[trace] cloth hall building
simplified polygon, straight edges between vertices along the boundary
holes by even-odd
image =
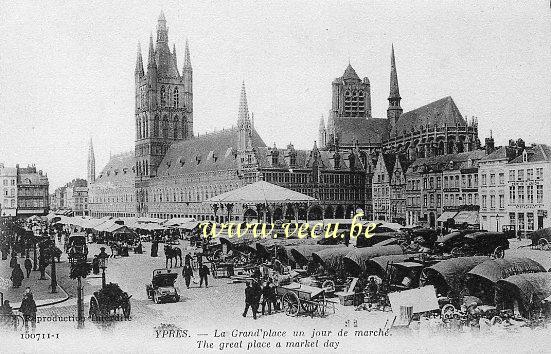
[[[403,172],[415,159],[472,151],[480,147],[476,121],[466,122],[450,96],[405,113],[402,108],[394,52],[392,47],[389,104],[386,118],[372,118],[370,82],[367,77],[360,79],[350,63],[342,76],[332,81],[332,107],[327,123],[320,121],[318,140],[311,149],[299,150],[291,144],[285,147],[267,146],[256,130],[248,107],[245,85],[242,85],[236,126],[211,133],[199,135],[193,132],[193,72],[189,47],[186,42],[183,66],[179,70],[175,48],[170,49],[165,16],[161,13],[157,26],[156,40],[150,39],[146,67],[138,45],[135,73],[135,150],[112,157],[89,187],[90,216],[194,217],[198,220],[214,219],[214,213],[207,200],[212,197],[255,181],[264,180],[317,198],[317,203],[265,210],[275,219],[290,218],[296,213],[300,219],[349,218],[358,208],[364,210],[369,218],[373,216],[372,181],[376,166],[390,166],[376,161],[384,156]],[[236,206],[230,217],[238,220],[258,215],[258,206]],[[219,219],[226,220],[231,214],[219,213]],[[405,194],[400,192],[401,206],[405,204]],[[405,185],[405,178],[401,175],[400,186]],[[396,157],[388,159],[388,155],[399,155],[396,165]]]

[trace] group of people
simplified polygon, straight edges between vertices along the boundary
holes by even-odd
[[[25,332],[28,332],[30,322],[33,332],[36,327],[36,320],[37,306],[30,288],[27,287],[23,296],[21,304],[19,310],[23,317],[24,322]],[[9,301],[6,299],[0,307],[0,324],[4,327],[15,327],[16,321],[14,316],[13,309]]]
[[[193,269],[190,262],[189,262],[187,257],[182,271],[182,275],[185,281],[186,286],[188,289],[190,288],[191,280],[194,276]],[[200,279],[200,283],[199,287],[202,287],[204,282],[206,288],[208,285],[208,275],[210,275],[210,269],[204,263],[200,262],[198,267],[198,271]]]
[[[253,318],[257,320],[257,314],[260,303],[262,306],[261,314],[265,315],[266,306],[269,316],[272,312],[272,308],[275,311],[279,310],[277,300],[275,288],[274,284],[269,280],[265,281],[261,287],[259,279],[256,278],[247,282],[245,290],[245,308],[243,313],[243,317],[246,317],[250,307],[253,314]]]

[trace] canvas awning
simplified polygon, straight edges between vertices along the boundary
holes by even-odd
[[[254,204],[258,203],[291,202],[311,202],[316,201],[316,199],[301,193],[263,181],[258,181],[213,197],[206,201],[213,204],[222,203],[249,203]]]
[[[454,217],[455,224],[461,224],[466,223],[470,225],[478,225],[479,223],[479,215],[478,211],[470,210],[464,210],[466,211],[461,211],[457,213]]]
[[[454,218],[458,213],[454,211],[445,211],[437,218],[436,222],[444,222],[451,218]]]

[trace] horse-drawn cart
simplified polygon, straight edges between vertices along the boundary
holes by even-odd
[[[297,316],[301,311],[304,313],[313,317],[314,315],[321,316],[325,316],[327,309],[332,309],[333,313],[335,312],[334,303],[326,300],[324,289],[305,285],[297,283],[291,283],[291,284],[279,286],[276,287],[276,294],[279,299],[283,309],[288,316]]]
[[[112,311],[117,312],[117,310],[122,309],[123,315],[126,320],[130,317],[131,308],[130,301],[131,295],[123,291],[118,285],[119,284],[110,283],[103,288],[95,292],[90,300],[90,305],[89,314],[92,320],[103,321],[105,317],[109,316]]]

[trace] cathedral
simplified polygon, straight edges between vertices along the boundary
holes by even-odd
[[[364,210],[369,218],[372,208],[372,177],[380,153],[398,155],[404,165],[418,158],[470,151],[479,147],[476,122],[466,123],[450,96],[403,114],[393,47],[391,53],[391,62],[389,104],[386,118],[372,118],[370,81],[367,77],[361,79],[349,63],[343,75],[332,82],[332,107],[326,124],[321,119],[318,142],[309,150],[298,150],[291,144],[283,148],[267,146],[255,129],[248,105],[245,84],[242,84],[236,126],[208,134],[193,135],[193,74],[189,47],[186,41],[182,70],[178,68],[176,49],[170,50],[165,15],[161,13],[157,25],[156,40],[150,38],[147,64],[145,68],[139,44],[135,70],[135,150],[112,157],[95,179],[95,172],[89,173],[90,189],[90,215],[97,217],[107,216],[128,217],[192,217],[198,220],[241,220],[258,217],[314,219],[350,217],[358,208]],[[216,216],[206,199],[258,180],[264,180],[314,197],[319,201],[310,205],[292,205],[284,208],[265,206],[228,206]],[[95,169],[92,149],[88,166]]]

